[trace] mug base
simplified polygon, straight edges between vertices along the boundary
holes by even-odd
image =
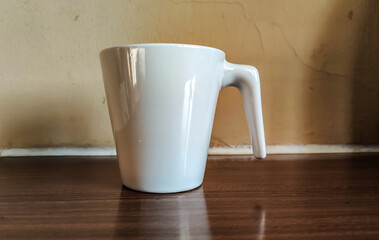
[[[123,183],[124,186],[129,189],[134,191],[150,193],[177,193],[184,192],[188,191],[193,190],[201,186],[203,182],[201,182],[199,183],[193,184],[185,186],[172,188],[168,187],[154,188],[143,187],[133,186]]]

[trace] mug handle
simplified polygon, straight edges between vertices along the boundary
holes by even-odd
[[[224,66],[224,76],[221,88],[224,88],[230,86],[235,86],[241,93],[243,97],[245,111],[251,138],[253,153],[256,158],[266,158],[266,149],[261,102],[260,80],[258,71],[254,66],[234,64],[225,61]]]

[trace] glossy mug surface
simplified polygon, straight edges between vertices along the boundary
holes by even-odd
[[[185,191],[201,186],[203,180],[215,111],[219,92],[223,87],[234,86],[240,90],[243,96],[245,108],[254,154],[258,158],[265,158],[266,150],[261,105],[260,85],[258,71],[251,66],[233,64],[226,62],[224,52],[214,48],[202,46],[182,44],[134,44],[110,48],[101,51],[100,56],[107,99],[122,181],[125,186],[135,190],[148,192],[165,193]]]

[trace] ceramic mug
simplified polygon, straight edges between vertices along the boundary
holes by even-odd
[[[254,155],[258,158],[264,158],[266,154],[266,149],[262,113],[259,75],[257,69],[251,66],[231,64],[225,60],[225,53],[218,49],[204,46],[181,44],[133,44],[104,49],[100,54],[104,83],[122,181],[125,186],[132,189],[146,192],[163,193],[178,192],[193,189],[201,185],[203,180],[214,117],[219,91],[228,86],[235,86],[240,90],[243,96],[245,109],[248,122]]]

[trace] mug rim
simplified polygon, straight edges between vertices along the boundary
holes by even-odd
[[[145,47],[161,47],[165,46],[172,47],[180,47],[200,49],[206,49],[213,50],[217,51],[221,53],[225,56],[225,52],[217,48],[206,46],[193,44],[175,43],[134,43],[130,44],[127,44],[116,46],[106,48],[100,51],[100,54],[108,50],[110,50],[122,48],[141,47],[147,48]]]

